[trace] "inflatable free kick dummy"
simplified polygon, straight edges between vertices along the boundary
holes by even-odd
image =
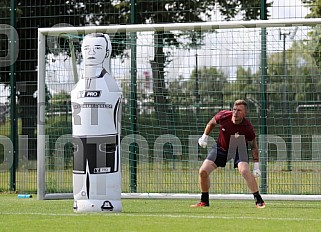
[[[112,50],[110,38],[107,34],[94,33],[85,36],[81,47],[82,51],[84,66],[83,75],[71,92],[72,110],[72,125],[73,141],[75,146],[74,155],[73,180],[74,212],[118,212],[122,210],[121,201],[121,166],[120,151],[121,105],[122,91],[113,77],[111,71],[111,54]]]

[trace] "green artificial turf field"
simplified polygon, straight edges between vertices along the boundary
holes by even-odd
[[[18,199],[16,194],[2,194],[0,197],[0,231],[25,231],[41,231],[45,232],[54,231],[94,231],[133,232],[151,232],[166,231],[171,232],[180,231],[184,232],[213,231],[256,231],[260,232],[267,231],[283,231],[287,232],[291,231],[321,231],[321,202],[315,201],[269,201],[266,208],[262,209],[255,208],[254,201],[246,200],[211,200],[211,207],[201,208],[190,208],[189,205],[198,202],[192,199],[184,200],[172,199],[174,200],[144,199],[122,199],[123,212],[119,213],[74,213],[72,208],[73,204],[73,200],[48,200],[40,201],[35,198]]]

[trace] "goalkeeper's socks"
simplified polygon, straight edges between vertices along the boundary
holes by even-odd
[[[255,203],[257,208],[265,208],[266,205],[264,201],[258,191],[254,193],[253,194],[255,201]]]
[[[209,192],[202,192],[201,197],[201,202],[203,202],[207,204],[208,207],[209,205]]]
[[[254,193],[253,194],[254,198],[257,203],[264,202],[260,194],[259,195],[259,191],[258,191]]]

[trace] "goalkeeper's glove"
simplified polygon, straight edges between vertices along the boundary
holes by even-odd
[[[199,145],[203,148],[206,148],[207,147],[208,135],[204,134],[203,134],[201,138],[200,137],[198,141]]]
[[[261,176],[261,175],[260,166],[259,168],[260,164],[259,162],[254,162],[253,173],[253,174],[256,178]]]

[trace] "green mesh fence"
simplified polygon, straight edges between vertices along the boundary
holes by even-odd
[[[124,147],[122,157],[123,192],[153,192],[198,193],[198,169],[208,151],[198,148],[196,142],[208,120],[220,109],[229,109],[236,98],[245,98],[250,105],[249,118],[254,125],[258,137],[260,125],[259,117],[261,81],[260,70],[261,40],[260,29],[228,29],[200,34],[195,31],[183,33],[178,42],[180,46],[166,33],[158,36],[166,43],[156,42],[153,33],[137,32],[137,82],[131,82],[131,49],[133,45],[130,34],[113,36],[113,73],[124,89],[122,132]],[[267,119],[268,139],[266,170],[267,193],[286,194],[319,194],[320,172],[320,137],[319,132],[320,84],[318,28],[294,26],[269,29],[267,33]],[[16,76],[17,114],[10,118],[10,67],[1,67],[1,120],[0,134],[9,139],[13,123],[17,125],[18,134],[22,136],[15,152],[18,156],[16,181],[7,169],[9,154],[5,154],[5,149],[0,147],[0,191],[12,190],[12,181],[16,182],[14,189],[21,192],[36,192],[37,185],[36,164],[36,93],[37,27],[53,27],[63,22],[73,26],[120,24],[130,24],[129,5],[121,10],[108,2],[88,1],[82,4],[71,1],[55,1],[55,5],[46,1],[17,1],[15,27],[19,36],[19,56],[15,69]],[[71,131],[71,120],[69,94],[73,84],[71,67],[69,41],[64,38],[52,41],[57,47],[48,45],[46,60],[46,132],[49,136],[46,146],[46,189],[49,193],[72,192],[72,152],[70,143],[65,144]],[[195,1],[184,1],[179,4],[175,1],[154,1],[149,9],[150,1],[136,1],[137,23],[158,23],[206,21],[225,21],[221,5],[211,8],[211,17],[198,18],[191,14],[183,20],[175,12],[187,15],[191,12],[204,15]],[[213,193],[244,193],[248,191],[240,176],[229,163],[224,170],[219,169],[211,175]],[[299,2],[283,3],[279,1],[268,7],[269,19],[304,18],[310,11]],[[129,137],[132,132],[132,120],[130,100],[133,84],[137,89],[137,130],[139,142],[137,149],[137,162],[130,161]],[[0,3],[0,24],[10,24],[10,1],[5,0]],[[77,66],[81,77],[81,59],[78,46],[82,39],[80,35],[71,38],[76,48]],[[8,53],[8,38],[1,33],[0,53],[3,58]],[[250,5],[257,14],[261,6]],[[242,13],[232,20],[243,19]],[[217,129],[211,135],[217,139]],[[258,15],[254,13],[252,19],[257,19]],[[309,16],[317,17],[315,13]]]

